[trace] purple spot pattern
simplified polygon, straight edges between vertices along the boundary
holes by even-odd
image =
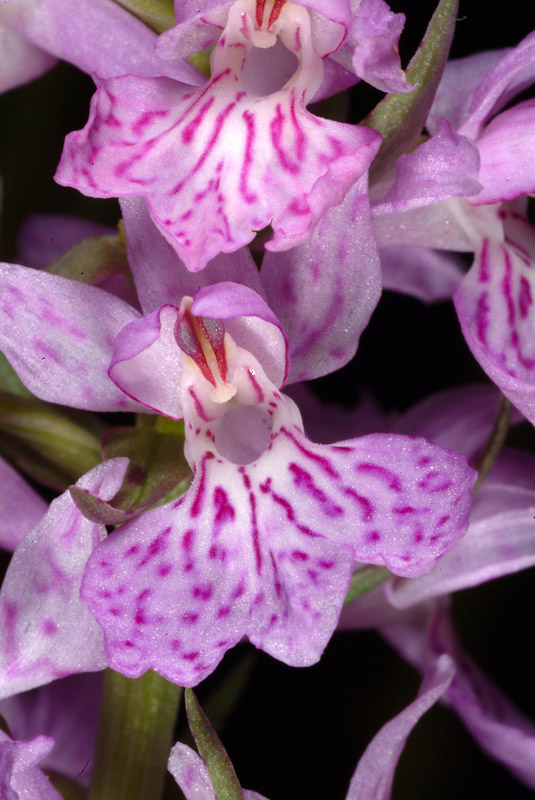
[[[280,89],[265,97],[256,97],[245,90],[242,75],[255,24],[237,1],[230,10],[226,29],[212,55],[212,77],[205,86],[194,90],[166,78],[117,77],[102,84],[93,99],[88,126],[68,136],[56,180],[96,197],[145,196],[153,220],[191,272],[201,269],[220,252],[233,252],[253,240],[255,232],[271,224],[275,233],[271,249],[286,249],[306,241],[321,216],[331,207],[340,204],[349,188],[365,173],[378,148],[381,139],[373,130],[320,119],[306,112],[306,105],[321,79],[322,64],[312,45],[308,12],[304,9],[282,20],[287,47],[292,41],[301,43],[295,53],[299,64],[293,77]],[[291,36],[289,29],[300,31],[300,37]]]
[[[478,251],[472,268],[460,284],[454,297],[456,308],[465,338],[475,357],[490,377],[511,400],[531,421],[535,423],[535,234],[525,219],[514,213],[509,204],[504,204],[498,213],[490,206],[488,214],[498,214],[497,231],[504,230],[504,240],[484,238]]]
[[[444,450],[421,439],[391,435],[374,435],[329,446],[313,444],[305,438],[295,406],[276,390],[253,355],[236,346],[228,351],[228,377],[237,390],[231,404],[254,405],[272,414],[273,427],[268,445],[248,464],[232,463],[217,450],[219,425],[224,425],[227,406],[211,399],[212,388],[196,368],[184,369],[180,388],[186,422],[188,453],[194,467],[194,482],[181,500],[152,510],[120,527],[97,548],[89,560],[82,587],[82,598],[103,629],[109,665],[134,678],[150,667],[181,685],[195,685],[214,669],[226,651],[244,636],[275,657],[295,666],[316,662],[335,628],[355,561],[384,564],[401,576],[417,576],[429,571],[466,531],[474,474],[462,456]],[[253,369],[255,384],[248,378]]]

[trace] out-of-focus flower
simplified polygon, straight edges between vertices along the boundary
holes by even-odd
[[[387,248],[382,253],[387,286],[431,299],[452,294],[464,335],[475,357],[498,387],[531,421],[535,421],[535,307],[534,302],[535,233],[526,216],[526,195],[535,191],[535,100],[528,100],[504,111],[500,110],[534,79],[535,69],[535,33],[530,34],[512,51],[479,54],[448,65],[426,125],[434,137],[398,160],[396,179],[387,191],[376,186],[375,225],[379,243]],[[464,278],[460,267],[426,247],[475,252],[475,262]]]
[[[35,526],[47,510],[47,504],[10,465],[0,458],[0,547],[11,552],[30,529]]]
[[[54,748],[42,759],[41,768],[75,780],[87,787],[92,771],[93,757],[99,721],[103,676],[101,672],[73,676],[53,681],[45,686],[9,697],[0,702],[0,714],[7,724],[12,738],[18,741],[27,741],[43,735],[54,739]]]
[[[0,729],[0,795],[7,800],[62,800],[61,795],[54,788],[39,767],[39,763],[48,755],[54,744],[54,740],[44,736],[39,736],[31,741],[13,741]]]
[[[411,704],[381,728],[370,743],[360,759],[350,783],[346,800],[386,800],[390,798],[395,769],[409,735],[416,724],[426,711],[448,690],[455,673],[454,663],[449,655],[445,654],[435,659],[433,664],[427,671],[418,696]],[[185,744],[177,743],[171,750],[168,768],[184,793],[187,800],[216,800],[216,793],[206,765],[199,755]],[[244,800],[267,800],[261,794],[248,790],[243,790]]]
[[[0,93],[4,92],[35,79],[44,73],[56,63],[56,59],[51,55],[40,48],[34,45],[16,32],[0,25]]]

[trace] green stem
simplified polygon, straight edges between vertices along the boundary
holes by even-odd
[[[497,416],[492,431],[475,467],[479,474],[473,489],[474,493],[477,491],[493,466],[505,442],[510,424],[512,409],[512,405],[508,399],[502,395]]]
[[[137,679],[130,679],[109,669],[106,672],[101,721],[92,782],[89,796],[90,800],[159,800],[162,792],[179,700],[183,689],[167,681],[151,670]]]

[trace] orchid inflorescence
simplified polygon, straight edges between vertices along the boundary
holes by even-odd
[[[245,691],[264,693],[262,678],[248,666],[254,647],[290,668],[317,665],[336,630],[375,629],[423,679],[418,695],[378,724],[353,773],[345,776],[348,800],[389,799],[397,764],[413,726],[439,700],[454,710],[480,747],[523,784],[535,789],[535,724],[522,714],[466,652],[456,625],[454,594],[535,565],[535,454],[505,445],[510,430],[525,432],[535,423],[535,235],[530,197],[535,191],[535,31],[510,48],[447,61],[457,14],[456,0],[441,0],[405,73],[397,48],[405,19],[382,0],[174,0],[63,0],[0,0],[0,87],[4,92],[40,79],[61,59],[93,77],[96,87],[85,128],[66,135],[55,181],[95,200],[88,207],[99,217],[102,198],[116,198],[117,227],[42,210],[21,221],[14,260],[0,263],[0,542],[8,563],[0,590],[0,796],[9,800],[156,800],[184,795],[187,800],[266,800],[243,788],[218,733]],[[366,388],[356,407],[325,402],[305,382],[331,375],[352,362],[384,288],[430,303],[452,299],[464,340],[487,380],[414,396],[410,410],[386,412]],[[360,80],[386,95],[359,124],[349,123],[341,99]],[[422,328],[417,337],[430,364],[439,359],[432,332]],[[290,797],[276,764],[269,763],[273,784],[259,776],[258,784]],[[277,727],[294,724],[290,703],[280,701]],[[191,689],[202,684],[211,723]],[[9,220],[11,186],[6,178],[2,211]],[[176,715],[183,687],[187,715]],[[197,749],[187,742],[186,718]]]

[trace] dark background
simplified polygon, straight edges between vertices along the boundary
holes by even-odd
[[[244,786],[265,794],[271,800],[342,800],[358,758],[376,731],[415,697],[420,678],[374,632],[336,633],[319,665],[308,669],[295,670],[255,651],[249,682],[221,733]],[[0,246],[1,260],[15,260],[15,235],[22,220],[34,211],[77,214],[115,225],[119,215],[116,201],[96,201],[54,184],[53,177],[65,134],[84,125],[93,88],[91,79],[63,63],[41,79],[0,97],[0,172],[4,181],[3,230]],[[385,409],[402,409],[434,391],[475,380],[487,380],[464,344],[451,303],[427,307],[415,300],[385,293],[364,335],[356,359],[343,370],[316,383],[315,389],[322,397],[352,406],[362,388],[369,387]],[[535,719],[535,693],[533,689],[533,570],[456,594],[453,610],[463,642],[476,660],[525,713]],[[437,705],[419,723],[401,759],[394,786],[393,800],[472,800],[480,797],[519,800],[534,796],[501,767],[484,756],[452,711]],[[452,56],[461,57],[481,50],[512,46],[532,29],[535,15],[529,20],[526,0],[510,0],[498,11],[482,0],[462,0]],[[407,26],[400,45],[404,65],[412,55],[432,13],[433,2],[393,0],[391,8],[407,13]],[[198,691],[205,703],[227,675],[253,647],[242,645],[226,656],[222,666]],[[381,95],[360,85],[352,91],[351,117],[356,121],[366,114]],[[516,445],[533,447],[533,433],[526,424],[514,434]]]

